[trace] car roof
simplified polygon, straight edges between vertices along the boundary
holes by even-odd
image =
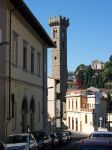
[[[92,132],[92,134],[112,134],[112,132],[108,131],[96,131]]]
[[[108,139],[99,139],[89,138],[91,139],[86,139],[82,140],[82,144],[85,145],[107,145],[112,146],[112,140]]]
[[[17,134],[12,134],[8,136],[27,136],[32,134],[30,133],[19,133]]]

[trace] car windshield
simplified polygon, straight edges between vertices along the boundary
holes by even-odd
[[[19,143],[26,143],[27,141],[27,136],[25,135],[23,136],[17,135],[13,136],[11,136],[7,137],[6,142],[6,144],[10,144]]]
[[[33,134],[37,141],[38,140],[39,140],[43,138],[44,134],[44,133],[40,131],[41,132],[33,132]]]
[[[85,146],[81,147],[81,149],[79,150],[112,150],[112,146],[98,146],[88,145],[90,146]]]

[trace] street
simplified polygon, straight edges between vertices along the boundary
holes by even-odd
[[[80,140],[88,137],[88,135],[84,133],[78,132],[72,132],[71,135],[71,141],[68,143],[64,145],[58,147],[54,150],[76,150],[77,145],[80,143]]]

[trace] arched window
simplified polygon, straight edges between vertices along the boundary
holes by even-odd
[[[57,31],[57,29],[53,29],[53,37],[56,37]]]
[[[28,97],[24,96],[22,104],[22,132],[27,132],[27,119],[28,107],[28,103],[27,98]]]
[[[34,120],[35,107],[35,103],[33,95],[30,102],[30,130],[33,131],[34,131],[34,122],[35,118]]]

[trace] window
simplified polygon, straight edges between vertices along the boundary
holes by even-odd
[[[55,46],[57,46],[57,42],[55,40],[54,42]]]
[[[18,55],[18,34],[14,31],[13,30],[13,34],[12,47],[12,63],[15,65],[17,65],[17,63],[18,59],[17,61]]]
[[[23,42],[23,69],[26,70],[27,70],[27,44],[24,40]]]
[[[82,105],[82,108],[86,108],[86,104],[84,102]]]
[[[38,102],[38,122],[40,122],[40,102]]]
[[[31,47],[31,73],[35,74],[34,73],[34,48]]]
[[[68,102],[68,108],[70,111],[70,99]]]
[[[53,29],[53,37],[56,37],[57,31],[57,29]]]
[[[77,100],[76,102],[76,110],[77,108]]]
[[[14,105],[15,95],[13,94],[11,94],[12,106],[12,117],[14,117]]]
[[[54,59],[55,60],[58,58],[55,56]]]
[[[62,49],[64,49],[64,40],[62,43]]]
[[[62,38],[66,37],[65,36],[65,32],[63,30],[62,34]]]
[[[37,52],[37,75],[40,76],[40,54],[41,53]]]
[[[72,99],[72,112],[74,109],[74,101]]]
[[[2,29],[0,27],[0,44],[2,41]]]
[[[85,123],[87,123],[87,115],[85,115]]]

